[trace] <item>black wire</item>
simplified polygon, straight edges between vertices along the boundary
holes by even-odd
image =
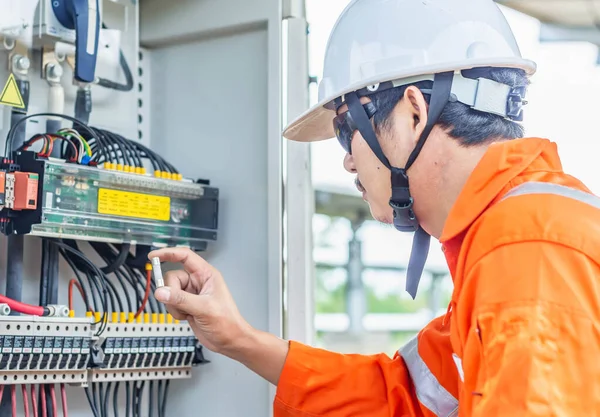
[[[110,302],[111,311],[117,311],[116,306],[116,299],[115,295],[111,289],[115,290],[113,286],[112,288],[109,284],[113,285],[104,277],[104,279],[106,279],[107,288],[109,289],[108,292],[108,294]]]
[[[123,251],[119,252],[116,256],[117,250],[110,245],[103,243],[91,242],[91,246],[108,266],[100,269],[108,275],[107,271],[112,272],[112,267],[115,263],[113,260],[104,255],[108,252],[113,253],[113,256],[119,257],[125,257],[122,261],[118,258],[116,262],[122,266],[129,252],[130,244],[122,245],[125,255],[122,255]],[[114,271],[118,279],[117,279],[123,289],[123,291],[129,310],[127,311],[132,311],[132,305],[131,300],[123,279],[120,275],[119,268]],[[118,298],[119,304],[121,311],[124,311],[122,304],[120,295],[114,289],[115,292]],[[111,285],[113,284],[109,281],[106,281]]]
[[[105,415],[108,417],[108,412],[109,408],[108,407],[110,395],[110,388],[112,384],[111,382],[108,382],[106,388],[104,401],[103,408]]]
[[[120,277],[123,281],[127,281],[134,291],[136,298],[137,303],[135,308],[133,308],[129,311],[133,312],[137,311],[138,306],[143,302],[143,293],[140,293],[139,289],[134,280],[127,270],[124,266],[121,270],[117,271],[116,275]]]
[[[140,384],[137,395],[137,417],[141,416],[143,394],[145,383],[145,381],[141,381]]]
[[[154,384],[152,380],[149,383],[149,398],[148,402],[149,406],[149,412],[148,417],[153,417],[153,413],[154,393]]]
[[[99,399],[100,413],[102,417],[105,417],[106,415],[105,401],[105,397],[103,389],[103,383],[99,383],[98,385]]]
[[[133,147],[128,140],[117,134],[107,131],[108,135],[112,136],[116,143],[121,147],[121,151],[128,160],[128,165],[132,166],[136,166],[136,162],[133,155]]]
[[[137,166],[142,167],[143,167],[142,157],[142,153],[140,151],[136,145],[135,147],[135,142],[127,139],[120,135],[116,135],[122,140],[125,141],[130,150],[131,154],[134,159]]]
[[[102,133],[107,140],[109,141],[114,152],[118,159],[117,162],[127,166],[126,158],[126,154],[122,146],[111,133],[106,131],[102,131]]]
[[[86,137],[85,133],[78,130],[78,133],[84,137],[88,143],[93,153],[93,159],[99,162],[101,158],[106,156],[107,152],[106,150],[107,146],[104,141],[93,128],[90,128],[91,132],[92,130],[96,136],[95,138],[88,135]]]
[[[121,382],[117,381],[114,387],[113,394],[113,407],[114,417],[118,417],[119,415],[118,402],[118,392],[120,383]]]
[[[163,387],[163,381],[159,379],[157,389],[157,405],[158,417],[163,417],[162,406],[163,399],[162,398],[163,390],[162,385]]]
[[[131,312],[135,312],[133,306],[129,293],[125,285],[125,281],[129,281],[128,280],[120,269],[114,272],[116,273],[115,274],[118,279],[119,284],[120,283],[123,288],[123,292],[125,295],[128,306],[128,311]],[[142,303],[142,299],[140,295],[137,291],[135,291],[136,299],[138,303]]]
[[[85,387],[84,390],[89,404],[93,414],[94,414],[94,417],[102,417],[98,415],[98,412],[93,400],[90,394],[89,389],[88,387]],[[39,413],[41,416],[41,411]],[[94,385],[93,383],[92,386]]]
[[[59,251],[63,257],[69,264],[72,269],[79,284],[81,288],[83,293],[82,295],[86,311],[91,311],[91,306],[90,302],[87,288],[86,288],[79,272],[75,266],[68,257],[65,258],[66,253],[60,247]]]
[[[75,265],[73,261],[63,248],[59,248],[59,252],[67,262],[78,278],[79,282],[87,296],[87,288],[83,284],[83,280],[79,276],[78,269]],[[93,288],[89,280],[89,277],[85,276],[88,280],[89,289],[94,308],[94,311],[99,311],[98,306],[99,308],[99,303],[100,304],[96,298],[96,294],[94,293]],[[100,296],[102,299],[101,293]]]
[[[156,161],[156,162],[160,171],[167,171],[167,165],[163,158],[159,156],[155,153],[140,143],[139,142],[135,145],[142,150],[149,160],[150,159]]]
[[[127,83],[122,84],[102,78],[98,78],[97,85],[114,90],[125,92],[131,91],[133,87],[133,77],[130,68],[124,55],[122,50],[120,50],[119,61],[125,77]]]
[[[167,399],[170,380],[166,380],[165,385],[163,397],[162,408],[161,410],[163,415],[165,415],[166,409]]]
[[[85,274],[87,279],[90,286],[90,288],[95,288],[100,298],[101,302],[101,306],[104,311],[105,304],[106,306],[107,304],[107,300],[105,296],[102,292],[97,280],[92,278],[93,274],[90,273],[90,271],[85,271]],[[93,310],[100,313],[100,309],[96,309]],[[96,324],[98,323],[93,323]]]
[[[102,269],[105,274],[109,274],[120,268],[125,262],[129,254],[130,249],[131,245],[128,243],[123,243],[118,254],[113,262]],[[111,246],[107,245],[106,246],[112,251]]]
[[[105,160],[111,162],[120,163],[124,162],[122,161],[123,156],[118,152],[119,150],[115,145],[113,138],[106,134],[106,132],[102,130],[93,128],[98,137],[102,138],[104,142],[104,146]]]
[[[130,382],[126,382],[125,388],[126,390],[126,402],[125,413],[125,417],[130,417],[131,407],[131,387]]]
[[[111,296],[112,306],[112,311],[120,311],[124,311],[124,306],[123,308],[122,300],[114,285],[108,278],[105,274],[103,278],[106,280],[107,287],[109,288],[109,295]],[[118,306],[118,310],[117,309]]]
[[[107,317],[109,312],[107,306],[107,293],[106,278],[99,268],[92,263],[83,253],[62,242],[54,240],[49,240],[54,244],[77,256],[78,257],[95,272],[99,280],[103,287],[103,315],[100,321],[101,323],[97,336],[101,335],[106,328],[108,322]],[[93,324],[97,324],[97,322]]]
[[[95,409],[100,411],[99,412],[100,416],[103,417],[101,408],[98,407],[97,390],[97,383],[92,383],[92,396],[94,404]]]

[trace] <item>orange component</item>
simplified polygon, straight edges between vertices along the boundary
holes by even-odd
[[[37,208],[38,191],[39,179],[39,175],[34,173],[20,172],[14,172],[15,181],[14,192],[15,197],[13,210],[33,210]]]
[[[550,183],[588,194],[590,190],[579,181],[563,172],[556,145],[546,139],[530,138],[498,142],[491,145],[471,175],[450,212],[440,239],[454,283],[454,291],[447,315],[434,320],[392,358],[382,355],[345,355],[312,348],[292,341],[279,382],[274,407],[274,417],[343,416],[468,416],[515,415],[533,417],[551,414],[586,415],[600,407],[596,381],[600,372],[600,295],[598,284],[600,270],[600,210],[582,201],[551,193],[529,194],[500,201],[511,189],[525,182]]]

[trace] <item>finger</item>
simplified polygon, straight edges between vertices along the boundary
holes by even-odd
[[[154,296],[156,300],[165,304],[168,313],[172,315],[176,320],[185,320],[189,316],[186,312],[181,310],[174,305],[170,305],[169,301],[171,297],[171,287],[162,287],[155,290]]]
[[[185,291],[191,292],[197,294],[200,292],[200,285],[190,278],[190,274],[185,271],[181,270],[176,270],[172,271],[168,271],[164,276],[165,285],[169,287],[176,287],[181,289]]]
[[[179,320],[182,321],[187,320],[190,316],[180,311],[176,308],[172,306],[166,306],[167,311],[175,320]]]
[[[154,296],[157,301],[162,302],[168,301],[171,293],[169,288],[182,289],[182,284],[186,284],[183,275],[187,276],[187,273],[184,271],[169,271],[165,276],[165,282],[167,287],[160,287],[155,290]],[[180,320],[184,320],[187,316],[184,312],[180,311],[175,307],[168,305],[166,305],[168,313],[170,313],[175,319]],[[178,275],[182,275],[181,280]]]
[[[150,258],[158,257],[161,262],[181,263],[184,269],[191,275],[193,275],[203,282],[209,277],[211,276],[214,270],[212,266],[196,253],[188,248],[174,247],[176,248],[166,248],[150,252],[148,256]]]
[[[189,315],[196,317],[201,316],[204,314],[205,303],[201,296],[187,292],[175,287],[162,287],[157,290],[155,295],[157,299],[164,303],[167,307],[176,309],[180,314]]]

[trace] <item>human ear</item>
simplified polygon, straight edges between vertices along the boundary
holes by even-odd
[[[413,128],[415,131],[415,137],[418,139],[425,128],[428,120],[427,111],[428,107],[423,94],[419,89],[413,86],[409,86],[404,93],[404,99],[409,105],[408,107],[414,121]]]

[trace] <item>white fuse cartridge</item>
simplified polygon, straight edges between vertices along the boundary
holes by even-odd
[[[155,257],[151,259],[152,268],[155,281],[156,285],[157,288],[164,287],[165,283],[163,278],[162,271],[160,263],[160,259],[157,257]]]

